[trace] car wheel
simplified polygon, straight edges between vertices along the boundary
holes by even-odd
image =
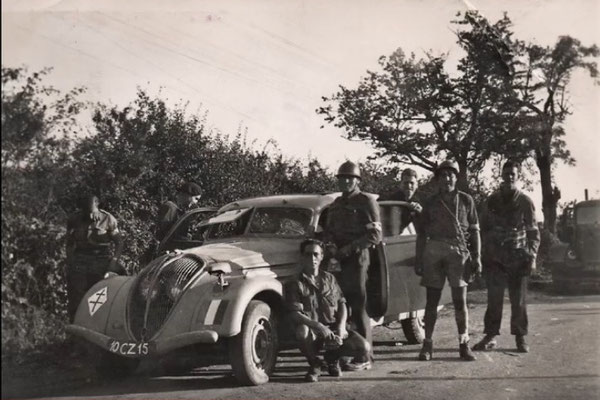
[[[101,351],[101,352],[96,359],[96,372],[99,377],[106,379],[115,379],[124,378],[131,375],[137,368],[140,362],[140,359],[128,358],[124,357],[105,351]]]
[[[401,320],[401,325],[405,336],[409,344],[418,344],[423,342],[425,336],[424,327],[424,322],[422,314],[421,316],[414,317]]]
[[[229,345],[230,362],[235,376],[243,385],[258,385],[268,382],[269,376],[273,371],[276,363],[278,346],[277,319],[273,311],[266,303],[253,299],[249,304],[244,314],[241,330],[239,334],[231,338]]]

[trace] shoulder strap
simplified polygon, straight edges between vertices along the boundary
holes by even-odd
[[[456,205],[456,213],[452,212],[445,202],[444,202],[442,197],[440,197],[440,201],[447,212],[452,216],[455,228],[460,238],[460,244],[464,251],[468,251],[468,247],[467,242],[457,217],[459,208],[460,198],[459,193],[457,193],[456,198],[457,198]]]

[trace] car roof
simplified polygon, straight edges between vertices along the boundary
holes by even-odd
[[[257,207],[276,207],[281,206],[307,208],[319,210],[331,204],[342,193],[323,193],[321,194],[299,194],[281,195],[257,197],[245,199],[230,203],[220,208],[219,212],[229,211],[242,208]]]

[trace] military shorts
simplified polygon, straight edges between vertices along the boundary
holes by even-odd
[[[464,278],[465,266],[468,256],[456,245],[449,242],[429,239],[426,244],[423,260],[423,275],[421,281],[421,285],[427,287],[442,289],[447,277],[450,287],[464,287],[468,285]]]

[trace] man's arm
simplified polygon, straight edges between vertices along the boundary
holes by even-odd
[[[481,253],[481,242],[479,222],[474,200],[469,196],[469,208],[468,212],[467,217],[469,236],[469,249],[471,253],[471,257],[476,269],[474,272],[477,274],[481,274],[482,270]]]
[[[110,219],[110,229],[109,233],[111,240],[115,245],[115,249],[112,257],[109,264],[108,271],[111,272],[118,273],[122,272],[119,262],[124,246],[124,241],[122,236],[118,228],[117,221],[111,214]]]
[[[367,223],[365,227],[365,234],[351,242],[352,243],[339,250],[343,255],[347,255],[356,250],[364,250],[380,243],[382,239],[382,230],[379,207],[376,201],[368,195],[364,210],[367,216]]]
[[[524,216],[524,220],[527,238],[527,243],[528,249],[531,253],[534,258],[536,258],[540,243],[540,233],[537,224],[535,213],[535,205],[529,198],[525,209]]]
[[[340,300],[338,303],[338,310],[336,316],[336,327],[337,325],[336,333],[343,339],[347,338],[348,334],[346,327],[348,314],[346,304],[344,300]]]
[[[175,205],[171,202],[167,202],[162,204],[158,214],[155,237],[159,242],[163,239],[173,224],[176,220],[177,216],[177,209]]]
[[[314,330],[318,335],[324,338],[332,337],[333,333],[329,328],[319,322],[308,317],[304,312],[304,308],[299,295],[297,282],[293,282],[288,284],[284,293],[285,300],[288,309],[291,313],[291,319],[297,324],[303,324]]]

